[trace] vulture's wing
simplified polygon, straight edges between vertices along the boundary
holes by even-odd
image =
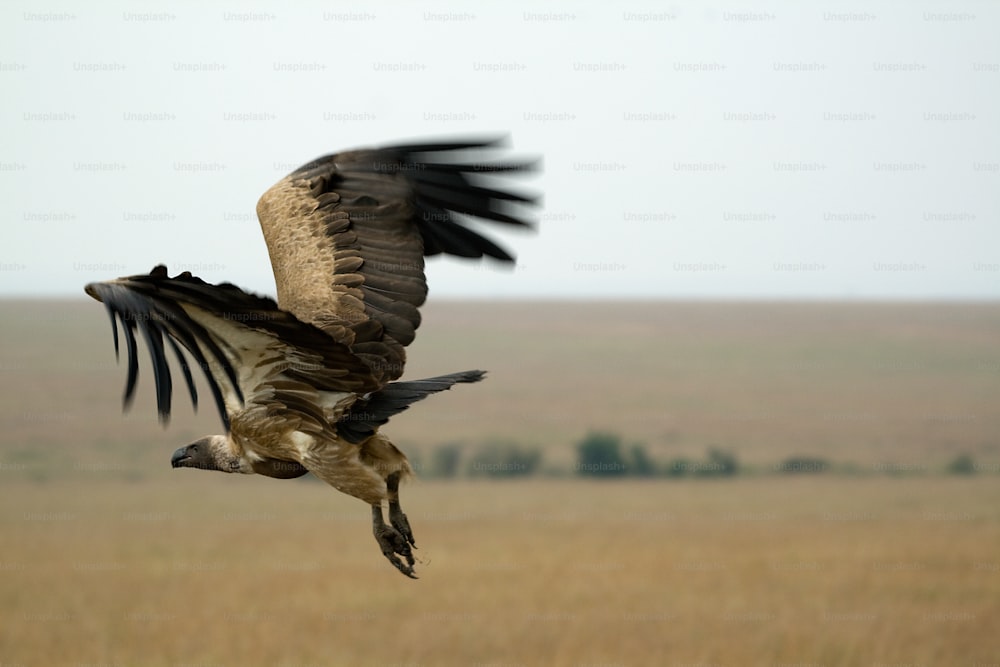
[[[323,331],[278,308],[273,300],[250,294],[231,284],[212,285],[186,272],[171,278],[162,264],[147,275],[139,275],[86,285],[86,293],[105,304],[112,322],[116,354],[119,348],[118,322],[123,330],[128,353],[128,370],[124,401],[127,407],[134,395],[139,371],[136,332],[141,332],[152,359],[159,416],[165,422],[171,411],[172,378],[165,348],[172,348],[183,374],[193,403],[197,406],[197,392],[190,369],[196,365],[203,370],[227,431],[232,414],[253,404],[264,407],[278,406],[302,418],[325,425],[327,417],[316,412],[315,404],[302,399],[311,392],[321,391],[363,394],[378,387],[368,367],[344,345],[333,341]],[[186,349],[194,364],[187,360],[180,347]]]
[[[257,211],[270,254],[280,306],[347,345],[368,363],[381,384],[400,377],[405,359],[404,347],[413,340],[421,319],[418,310],[427,296],[423,256],[442,253],[475,258],[489,256],[502,261],[513,261],[510,254],[463,223],[465,216],[520,226],[530,224],[524,212],[537,198],[507,189],[510,175],[532,169],[534,162],[507,162],[490,159],[490,152],[498,147],[496,140],[409,145],[351,151],[322,157],[299,168],[268,190],[258,202]]]

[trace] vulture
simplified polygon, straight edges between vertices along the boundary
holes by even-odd
[[[194,366],[203,371],[226,433],[206,436],[173,452],[172,466],[290,479],[311,473],[336,489],[370,504],[375,538],[384,556],[403,574],[414,579],[414,534],[400,505],[399,486],[413,472],[405,455],[380,429],[388,420],[414,403],[459,383],[477,383],[485,372],[472,370],[401,382],[408,347],[421,321],[419,308],[428,296],[423,257],[440,254],[513,263],[512,255],[469,225],[470,219],[531,227],[530,211],[538,196],[511,189],[512,178],[534,169],[536,160],[513,160],[500,153],[502,139],[481,139],[386,146],[330,154],[303,165],[262,194],[256,209],[273,270],[278,300],[252,294],[230,283],[210,284],[186,271],[171,277],[163,264],[149,272],[86,285],[85,293],[103,303],[111,320],[115,354],[119,355],[119,326],[128,352],[123,410],[130,406],[138,380],[137,338],[142,337],[151,359],[159,419],[165,426],[171,413],[172,378],[167,349],[175,357],[194,407],[199,399],[192,373]]]

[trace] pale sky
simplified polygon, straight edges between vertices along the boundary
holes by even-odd
[[[497,235],[520,259],[516,270],[500,270],[493,264],[429,260],[430,297],[537,298],[998,298],[1000,292],[1000,5],[992,2],[760,2],[756,3],[558,2],[411,3],[15,2],[0,7],[0,212],[0,296],[81,296],[86,282],[149,271],[156,263],[273,296],[273,279],[254,211],[258,196],[287,172],[321,154],[373,144],[445,135],[509,133],[516,153],[544,157],[544,172],[527,183],[546,196],[535,233]]]

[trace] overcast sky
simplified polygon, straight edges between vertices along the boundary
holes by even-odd
[[[546,194],[536,233],[501,235],[521,263],[511,272],[489,264],[431,260],[428,270],[432,297],[995,298],[1000,294],[1000,9],[996,2],[525,3],[251,3],[13,2],[0,8],[0,212],[0,295],[81,295],[86,282],[148,271],[155,263],[273,295],[273,279],[253,209],[260,194],[294,167],[326,152],[428,136],[509,131],[515,151],[544,157],[545,171],[528,184]]]

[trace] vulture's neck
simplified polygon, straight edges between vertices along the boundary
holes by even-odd
[[[209,444],[209,449],[211,460],[216,470],[229,473],[236,473],[253,474],[254,470],[243,455],[242,449],[236,446],[228,436],[219,435],[213,437]]]

